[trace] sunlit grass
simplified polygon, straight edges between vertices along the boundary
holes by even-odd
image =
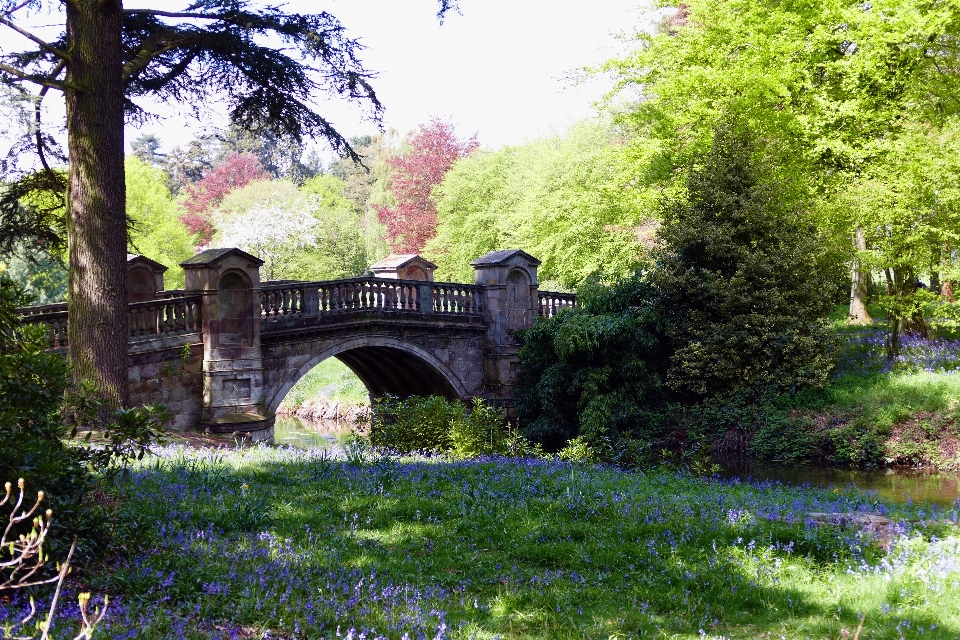
[[[664,470],[645,474],[533,460],[458,462],[377,459],[357,466],[317,452],[262,448],[218,453],[171,447],[139,468],[120,490],[127,554],[85,577],[95,592],[114,596],[102,638],[330,638],[341,637],[392,638],[661,638],[852,637],[863,615],[861,638],[960,638],[960,540],[953,526],[906,523],[894,548],[887,553],[855,530],[809,525],[805,513],[870,511],[910,520],[958,520],[957,510],[886,504],[850,489],[822,490],[702,479]],[[8,615],[20,603],[5,604]]]

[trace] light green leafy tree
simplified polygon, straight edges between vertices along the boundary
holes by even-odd
[[[195,254],[196,240],[180,219],[181,212],[167,187],[167,177],[160,168],[153,166],[136,156],[130,156],[125,159],[126,211],[131,224],[128,234],[129,250],[161,263],[169,269],[165,274],[165,289],[177,289],[184,287],[184,273],[179,263]]]
[[[628,272],[645,250],[640,241],[647,218],[644,212],[652,210],[655,200],[651,191],[636,189],[627,150],[609,126],[601,122],[581,122],[566,133],[494,152],[478,152],[457,162],[434,191],[439,219],[437,234],[426,246],[425,255],[438,264],[437,278],[471,281],[470,261],[493,249],[521,248],[542,260],[540,275],[546,286],[575,287],[591,274],[620,275]]]
[[[884,0],[868,3],[833,0],[818,3],[693,0],[672,11],[655,32],[638,34],[636,50],[597,69],[616,78],[615,94],[632,98],[619,121],[631,130],[634,144],[657,152],[643,157],[637,168],[637,178],[666,187],[681,179],[676,169],[701,154],[713,127],[727,113],[737,114],[769,141],[776,140],[782,152],[777,167],[806,179],[808,190],[820,196],[812,208],[821,226],[832,230],[837,241],[845,241],[847,260],[869,258],[855,250],[851,239],[864,234],[867,246],[879,239],[871,230],[887,225],[882,210],[851,206],[850,185],[876,184],[885,166],[897,166],[899,150],[921,125],[935,133],[957,109],[960,87],[956,64],[960,30],[960,13],[955,2],[930,3],[913,0]],[[897,240],[879,252],[887,263],[869,265],[878,268],[911,262],[915,275],[929,274],[930,258],[909,252],[896,256],[893,247],[909,245]],[[929,207],[915,200],[915,207],[898,206],[902,223],[885,229],[890,235],[904,232],[929,216]],[[919,173],[935,172],[934,161],[915,155]]]

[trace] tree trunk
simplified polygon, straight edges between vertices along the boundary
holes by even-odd
[[[932,246],[931,251],[930,287],[930,290],[940,295],[941,293],[940,266],[942,261],[941,246],[938,242]]]
[[[66,81],[70,87],[66,94],[69,173],[67,228],[69,251],[69,340],[68,357],[75,383],[88,382],[114,407],[127,404],[129,399],[127,373],[129,323],[126,288],[126,235],[123,130],[124,125],[121,44],[122,0],[66,0],[68,60]]]
[[[892,360],[900,354],[901,334],[916,334],[925,339],[929,339],[929,330],[922,309],[917,307],[916,295],[918,287],[914,270],[910,266],[900,265],[892,269],[892,278],[890,269],[885,269],[889,290],[893,292],[888,318],[890,325],[890,332],[887,344],[887,351],[888,359]]]
[[[858,258],[854,258],[852,265],[850,305],[849,310],[849,324],[854,325],[868,325],[873,323],[867,309],[867,304],[870,275],[869,271],[863,270]],[[856,251],[866,251],[866,243],[862,230],[859,226],[855,231],[854,243]]]
[[[952,303],[956,302],[953,284],[951,280],[947,279],[942,283],[941,288],[941,294],[944,299],[948,302]]]

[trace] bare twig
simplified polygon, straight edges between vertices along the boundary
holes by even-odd
[[[53,618],[63,582],[69,570],[69,564],[76,546],[76,536],[72,543],[66,560],[62,566],[57,581],[57,585],[47,618],[43,625],[43,632],[41,636],[41,640],[49,640],[49,632],[53,625]]]
[[[26,482],[21,478],[18,482],[19,492],[0,542],[0,550],[8,549],[12,559],[0,563],[0,569],[12,569],[9,577],[0,585],[0,589],[16,589],[41,584],[57,582],[56,589],[46,619],[38,625],[42,633],[40,640],[49,640],[56,608],[64,581],[70,570],[70,563],[78,541],[75,537],[66,558],[56,576],[46,580],[30,581],[30,577],[50,559],[43,555],[42,546],[52,521],[52,511],[48,509],[43,516],[33,518],[33,528],[30,535],[21,535],[18,540],[7,540],[15,525],[34,517],[44,497],[44,493],[40,491],[36,502],[30,510],[17,515],[23,504]],[[102,608],[96,608],[91,615],[88,611],[91,593],[81,593],[78,598],[82,619],[80,633],[72,640],[92,640],[94,628],[105,618],[109,600],[106,596]],[[5,636],[15,640],[31,640],[34,636],[12,636],[36,615],[35,603],[31,596],[29,614],[4,630]],[[25,576],[17,577],[18,568],[34,557],[38,559],[32,568]],[[11,503],[12,485],[8,481],[5,485],[6,495],[0,502],[0,507]]]
[[[35,122],[36,128],[35,135],[38,154],[42,165],[47,174],[54,180],[55,175],[48,163],[45,154],[41,129],[41,104],[49,88],[48,86],[44,86],[40,91],[35,106]],[[65,66],[67,61],[61,60],[52,72],[52,76],[56,77]]]

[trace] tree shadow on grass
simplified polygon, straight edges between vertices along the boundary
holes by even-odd
[[[758,637],[764,633],[794,637],[835,637],[856,631],[860,613],[866,613],[863,638],[960,637],[957,613],[919,604],[936,593],[917,593],[918,584],[894,580],[891,584],[913,593],[878,593],[879,579],[850,577],[844,570],[859,563],[848,532],[824,528],[817,532],[760,517],[736,515],[739,507],[763,508],[763,492],[682,478],[637,475],[538,461],[467,463],[381,461],[364,465],[307,457],[283,463],[266,459],[240,468],[214,463],[155,471],[143,499],[170,530],[157,551],[116,573],[115,590],[135,596],[218,619],[276,629],[333,630],[333,625],[354,626],[400,638],[404,630],[432,637],[457,630],[456,636],[544,638],[698,636]],[[243,521],[230,510],[252,509],[264,519]],[[190,588],[171,599],[170,592],[180,583]],[[176,497],[157,502],[148,491]]]

